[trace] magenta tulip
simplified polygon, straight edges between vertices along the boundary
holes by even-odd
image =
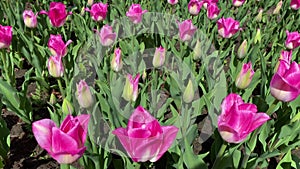
[[[64,72],[64,67],[62,62],[62,58],[59,56],[50,56],[49,60],[48,58],[48,62],[47,64],[48,70],[50,75],[56,78],[61,77],[63,76]]]
[[[286,67],[288,67],[291,62],[292,58],[292,50],[288,51],[281,51],[281,53],[277,63],[275,67],[275,72],[277,72],[279,65],[281,60],[285,61],[281,63],[283,64],[286,64],[285,68]]]
[[[289,49],[292,49],[290,50],[297,48],[299,45],[300,47],[300,36],[299,32],[295,31],[296,32],[290,32],[287,30],[286,29],[287,38],[285,42],[285,46]]]
[[[240,72],[237,76],[235,82],[236,86],[241,89],[244,89],[248,87],[252,80],[254,73],[253,69],[252,68],[252,63],[250,62],[246,64],[243,64],[243,65]]]
[[[130,118],[128,122],[127,128],[119,128],[115,129],[112,133],[117,136],[123,146],[133,161],[138,162],[143,162],[148,161],[154,162],[160,159],[165,152],[169,149],[176,137],[178,130],[178,128],[174,126],[161,126],[157,120],[146,110],[142,107],[138,106],[133,113]]]
[[[122,57],[122,53],[120,48],[116,48],[114,52],[114,53],[113,57],[111,61],[111,65],[112,71],[113,69],[116,73],[117,72],[121,70],[123,66]]]
[[[190,0],[188,4],[188,10],[191,15],[198,15],[202,6],[202,3],[204,2],[197,0]]]
[[[37,14],[35,14],[31,11],[33,10],[25,10],[23,13],[23,18],[25,26],[26,26],[30,28],[35,28],[37,25]]]
[[[7,48],[9,48],[10,45],[12,40],[12,27],[10,26],[4,26],[0,25],[0,49]]]
[[[75,161],[82,156],[86,149],[84,145],[87,135],[88,130],[88,126],[90,115],[83,114],[74,118],[70,115],[67,115],[59,129],[56,125],[52,120],[48,119],[44,119],[37,121],[32,124],[32,130],[35,138],[40,146],[48,152],[52,158],[54,158],[58,163],[63,164],[69,164]]]
[[[244,141],[250,133],[270,119],[270,117],[265,113],[257,113],[257,108],[255,104],[248,103],[244,103],[241,97],[237,94],[231,93],[223,101],[221,107],[221,113],[218,118],[218,130],[222,138],[226,141],[230,143],[239,143]]]
[[[300,0],[291,0],[290,5],[290,7],[294,10],[298,10],[300,7]]]
[[[233,1],[233,6],[238,7],[244,4],[245,0],[233,0],[232,3]]]
[[[96,3],[91,6],[91,9],[87,8],[86,7],[86,11],[90,12],[90,14],[93,20],[98,21],[103,21],[106,17],[108,10],[107,11],[108,5],[106,4],[104,4],[101,2],[97,3]]]
[[[136,100],[138,96],[138,84],[140,76],[139,72],[134,79],[132,76],[133,75],[128,74],[126,80],[122,96],[125,100],[130,101],[134,101],[132,102],[136,101]]]
[[[51,25],[55,27],[61,27],[65,23],[67,16],[72,14],[72,12],[68,12],[67,14],[66,7],[62,2],[52,2],[51,1],[49,10],[48,12],[44,11],[40,11],[39,14],[44,14],[48,15]]]
[[[217,5],[212,3],[213,4],[209,4],[207,8],[207,16],[209,19],[213,19],[217,18],[218,14],[219,16],[220,10]]]
[[[215,6],[218,2],[218,0],[202,0],[204,8],[207,9],[210,3],[211,4],[215,4]]]
[[[272,95],[278,100],[285,102],[289,102],[295,100],[300,94],[300,65],[295,62],[289,63],[284,60],[280,60],[280,62],[277,71],[273,76],[270,83],[270,90]]]
[[[183,41],[187,41],[191,40],[194,34],[197,29],[197,27],[193,25],[192,21],[190,20],[184,20],[183,22],[179,23],[178,22],[179,32],[179,38]]]
[[[168,3],[172,5],[174,5],[178,3],[178,0],[168,0]]]
[[[97,30],[95,30],[98,35],[99,33],[100,39],[100,43],[104,46],[109,46],[113,44],[116,38],[116,33],[113,32],[113,28],[112,27],[108,25],[104,25],[101,29],[100,32]]]
[[[240,23],[232,18],[224,18],[224,17],[220,19],[217,22],[218,27],[218,31],[219,35],[223,37],[224,38],[231,38],[234,34],[238,32],[240,28],[239,27]]]
[[[130,20],[135,24],[137,24],[141,22],[142,20],[142,15],[148,11],[146,10],[142,10],[142,9],[140,4],[132,4],[128,11],[127,10],[126,15],[129,19]]]
[[[50,51],[53,56],[57,56],[64,57],[67,53],[67,47],[72,41],[73,40],[68,40],[65,44],[60,34],[56,35],[52,35],[51,33],[49,40],[48,41],[48,47]]]

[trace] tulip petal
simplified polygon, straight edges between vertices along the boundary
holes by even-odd
[[[83,147],[77,151],[76,154],[62,153],[50,153],[51,157],[55,159],[58,163],[63,164],[68,164],[72,163],[82,156],[84,153],[86,149],[86,147]]]
[[[132,128],[134,129],[129,129],[128,132],[128,136],[134,138],[146,138],[150,136],[151,136],[151,132],[148,130],[140,128]]]
[[[256,113],[252,121],[251,127],[249,128],[248,133],[250,133],[270,119],[270,118],[266,113],[260,112],[258,113]]]
[[[38,143],[41,147],[49,152],[51,151],[52,139],[52,128],[56,128],[56,125],[52,120],[48,119],[43,119],[38,121],[37,121],[32,124],[32,130],[35,137]]]
[[[235,102],[238,105],[244,103],[241,97],[238,95],[234,93],[232,93],[228,95],[223,101],[221,105],[222,113],[225,112],[227,111],[225,110],[229,110],[233,105]]]
[[[128,128],[138,128],[142,126],[143,124],[152,122],[152,121],[156,120],[153,116],[141,106],[138,106],[130,117],[130,118],[128,122]]]
[[[73,155],[77,153],[78,151],[78,143],[70,136],[63,132],[59,129],[55,127],[53,128],[52,129],[52,135],[53,133],[52,140],[52,152],[55,153],[68,153]]]

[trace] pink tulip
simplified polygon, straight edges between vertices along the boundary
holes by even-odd
[[[297,62],[288,63],[284,60],[280,60],[280,62],[277,71],[273,76],[270,83],[270,90],[272,95],[277,99],[284,102],[289,102],[295,100],[300,94],[300,64],[295,63]]]
[[[183,22],[179,23],[178,22],[179,32],[179,38],[183,41],[187,41],[191,40],[194,34],[197,29],[197,27],[193,25],[192,21],[190,20],[184,20]]]
[[[65,44],[60,34],[56,35],[52,35],[51,33],[49,40],[48,41],[48,47],[50,51],[53,56],[57,56],[64,57],[67,53],[67,47],[72,41],[73,40],[68,40]]]
[[[168,3],[172,5],[174,5],[178,3],[178,0],[168,0]]]
[[[220,10],[217,5],[212,3],[213,4],[209,4],[207,8],[207,16],[209,19],[213,19],[217,18],[218,14],[219,16]]]
[[[12,40],[12,27],[10,26],[4,26],[0,25],[0,49],[7,48],[9,48],[10,45]]]
[[[291,0],[290,5],[290,7],[294,10],[298,10],[300,7],[300,0]]]
[[[48,62],[47,64],[48,70],[50,75],[56,78],[61,77],[63,76],[64,72],[64,67],[62,62],[62,58],[59,56],[50,56],[49,60],[48,58]]]
[[[198,15],[202,6],[202,1],[196,0],[190,0],[188,4],[188,10],[191,15]]]
[[[129,119],[127,128],[119,128],[115,129],[112,133],[117,136],[123,146],[134,162],[143,162],[148,161],[154,162],[160,159],[165,152],[169,149],[176,137],[178,130],[178,128],[174,126],[161,126],[157,120],[146,110],[142,107],[138,106],[133,113]]]
[[[123,65],[122,60],[122,53],[120,48],[116,48],[114,52],[114,53],[113,57],[111,61],[111,65],[112,71],[113,69],[116,73],[117,72],[121,70]]]
[[[23,18],[25,26],[29,27],[30,28],[35,28],[37,25],[37,14],[35,14],[31,11],[33,10],[24,10],[23,14]]]
[[[236,33],[239,31],[239,25],[240,23],[232,18],[224,18],[224,17],[220,19],[217,21],[218,29],[219,36],[220,35],[224,38],[230,38]]]
[[[207,9],[209,5],[209,4],[213,4],[217,5],[218,1],[219,0],[202,0],[203,5],[205,9]]]
[[[134,79],[132,76],[133,75],[128,74],[126,80],[122,96],[125,100],[130,101],[134,101],[132,102],[136,101],[136,100],[138,96],[138,84],[140,76],[139,72]]]
[[[75,161],[82,156],[86,149],[84,145],[87,135],[88,130],[88,126],[90,115],[83,114],[74,118],[70,115],[67,115],[59,129],[56,125],[52,120],[48,119],[44,119],[37,121],[32,124],[32,130],[35,138],[40,146],[48,152],[58,163],[63,164],[69,164]]]
[[[244,103],[241,97],[237,94],[231,93],[223,101],[221,107],[221,113],[218,118],[218,130],[222,138],[226,141],[230,143],[239,143],[244,141],[250,133],[270,119],[270,117],[265,113],[257,113],[257,108],[255,104],[248,103]]]
[[[96,3],[91,6],[91,9],[87,8],[86,7],[86,11],[90,12],[90,14],[93,20],[98,21],[103,21],[106,17],[108,10],[107,11],[108,5],[106,4],[104,4],[101,2],[97,3]]]
[[[158,48],[156,48],[153,59],[152,63],[154,67],[157,67],[155,68],[162,66],[164,64],[165,60],[165,53],[166,53],[165,49],[161,46]]]
[[[232,3],[233,1],[233,6],[238,7],[244,4],[245,0],[233,0]]]
[[[126,15],[129,19],[130,20],[135,24],[137,24],[141,22],[142,20],[142,15],[148,11],[146,10],[142,10],[142,9],[140,4],[132,4],[128,11],[127,10]]]
[[[50,8],[48,12],[44,11],[39,12],[39,14],[44,14],[48,15],[48,16],[50,20],[51,25],[55,27],[61,27],[65,23],[67,16],[72,14],[72,12],[67,13],[66,8],[66,6],[61,2],[51,2],[50,4]]]
[[[82,80],[78,83],[80,84],[76,84],[77,89],[76,93],[78,102],[80,106],[84,108],[88,108],[91,107],[94,102],[92,94],[89,87],[85,81],[83,80]]]
[[[285,42],[285,46],[289,49],[292,49],[290,50],[297,48],[299,45],[300,47],[300,36],[299,32],[295,31],[296,32],[291,32],[291,33],[287,30],[286,29],[287,38]]]
[[[252,68],[252,63],[250,62],[246,64],[243,64],[242,68],[240,72],[237,76],[235,82],[236,86],[241,89],[244,89],[248,87],[252,80],[254,73],[253,69]]]
[[[281,51],[281,53],[277,63],[275,67],[275,72],[277,72],[277,71],[281,60],[285,61],[281,64],[286,64],[285,67],[288,67],[290,64],[292,57],[292,50],[288,51]]]
[[[113,28],[112,27],[108,25],[104,25],[101,29],[99,33],[97,29],[96,32],[99,34],[100,38],[100,43],[104,46],[109,46],[113,44],[116,38],[116,33],[113,32]]]

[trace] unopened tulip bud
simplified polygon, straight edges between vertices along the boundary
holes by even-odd
[[[193,101],[195,92],[194,93],[193,85],[191,79],[190,79],[186,88],[185,89],[183,96],[183,101],[186,103],[191,103]]]
[[[240,59],[245,57],[247,53],[248,48],[247,45],[247,40],[245,39],[242,43],[238,49],[237,55]]]
[[[152,63],[155,68],[159,67],[163,65],[165,61],[165,53],[166,53],[164,48],[161,46],[158,48],[157,47],[153,58],[153,59]]]
[[[48,60],[48,70],[50,75],[56,78],[61,77],[63,76],[64,72],[64,68],[61,57],[59,56],[50,56],[50,58]]]
[[[240,72],[236,78],[235,83],[235,84],[238,88],[243,89],[247,88],[251,82],[254,74],[254,72],[252,68],[252,63],[250,62],[247,64],[243,64],[243,65]]]
[[[254,39],[254,44],[258,43],[256,42],[261,42],[261,33],[260,29],[257,29],[256,35]]]
[[[23,13],[23,18],[25,26],[26,26],[30,28],[35,28],[37,25],[37,14],[35,14],[31,11],[33,10],[25,10]]]
[[[87,5],[87,6],[91,6],[94,2],[94,0],[88,0]]]
[[[263,9],[260,9],[258,14],[255,19],[257,22],[261,22],[262,18]]]
[[[51,93],[49,102],[52,106],[53,105],[57,103],[57,99],[54,93]]]
[[[273,14],[275,15],[280,13],[280,9],[281,9],[283,1],[281,0],[282,1],[278,2],[278,5],[277,3],[275,10],[274,8]]]
[[[145,81],[147,76],[147,73],[145,68],[142,75],[142,80]]]
[[[200,59],[202,54],[202,50],[201,47],[202,49],[201,43],[198,39],[197,41],[193,52],[193,59],[196,60]]]
[[[91,107],[91,106],[94,102],[92,94],[89,87],[85,81],[83,80],[81,80],[77,86],[77,99],[80,106],[84,108],[88,108]]]
[[[120,48],[116,48],[114,52],[113,58],[112,58],[111,62],[111,66],[112,70],[115,70],[113,71],[117,72],[121,70],[123,65],[122,60],[122,53]]]
[[[135,78],[132,77],[132,75],[128,74],[126,80],[122,96],[126,101],[134,101],[132,102],[136,101],[138,94],[138,84],[140,76],[140,74],[137,74]]]
[[[72,114],[74,110],[74,109],[72,105],[68,100],[69,99],[64,98],[66,99],[63,100],[62,109],[63,114]]]

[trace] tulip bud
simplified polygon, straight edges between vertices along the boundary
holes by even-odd
[[[24,23],[27,27],[31,28],[35,28],[37,25],[37,13],[36,15],[30,10],[25,10],[23,13],[23,17]]]
[[[12,26],[4,26],[0,25],[0,49],[6,48],[10,48],[9,47],[12,41],[12,37],[13,33],[12,30]]]
[[[113,28],[112,27],[108,25],[104,25],[101,29],[99,33],[97,30],[96,30],[100,37],[100,43],[104,46],[109,46],[113,44],[116,38],[116,33],[113,32]]]
[[[142,80],[145,81],[145,78],[146,80],[147,74],[146,69],[144,69],[142,76]]]
[[[300,7],[300,1],[298,0],[291,0],[290,5],[290,7],[294,10],[298,10]]]
[[[85,81],[83,80],[81,80],[77,86],[77,99],[80,106],[84,108],[88,108],[94,103],[93,99],[92,94],[89,87]]]
[[[63,101],[62,108],[62,112],[65,114],[72,114],[74,110],[74,109],[72,105],[68,100],[68,99],[65,98]]]
[[[129,20],[135,24],[137,24],[141,22],[142,20],[143,13],[144,14],[149,11],[145,10],[142,10],[142,8],[140,4],[132,4],[129,9],[126,13],[126,15],[129,19]]]
[[[87,5],[87,6],[91,6],[94,2],[94,0],[88,0]]]
[[[193,52],[193,59],[196,60],[200,59],[202,55],[202,48],[201,43],[198,39],[197,41]]]
[[[186,103],[191,103],[193,101],[194,97],[194,92],[195,94],[193,87],[193,85],[191,79],[190,79],[187,86],[186,86],[183,96],[183,101]]]
[[[178,0],[168,0],[168,3],[172,5],[174,5],[178,3]]]
[[[112,59],[111,61],[111,65],[112,71],[113,69],[116,73],[117,72],[121,70],[123,65],[122,62],[121,50],[120,48],[116,48]]]
[[[245,57],[245,56],[247,53],[248,48],[247,47],[247,40],[245,39],[242,43],[238,49],[237,55],[240,59]]]
[[[64,68],[61,57],[59,56],[50,56],[50,58],[48,60],[48,70],[50,75],[56,78],[61,77],[62,77],[64,72]]]
[[[193,24],[191,20],[186,20],[182,21],[184,22],[178,23],[179,31],[179,37],[181,41],[190,41],[193,37],[193,36],[197,29],[198,28],[194,25]]]
[[[233,0],[233,6],[238,7],[244,4],[245,0]]]
[[[257,22],[261,22],[262,18],[263,9],[260,9],[258,14],[255,19]]]
[[[273,12],[274,15],[279,14],[280,10],[282,6],[283,1],[282,0],[279,2],[278,3],[276,6],[276,7]]]
[[[256,42],[261,42],[261,33],[260,29],[257,29],[256,35],[254,39],[254,44],[258,43]]]
[[[212,20],[213,19],[217,18],[218,14],[219,16],[220,10],[217,5],[212,3],[213,4],[209,4],[207,8],[207,17]]]
[[[163,65],[165,61],[165,53],[166,53],[164,48],[161,46],[158,48],[157,47],[154,55],[152,63],[155,68],[157,68]]]
[[[126,80],[122,96],[125,100],[130,101],[134,101],[132,102],[136,101],[138,94],[138,81],[139,83],[140,74],[137,74],[135,78],[132,78],[132,75],[128,74]]]
[[[188,4],[188,10],[191,15],[198,15],[202,6],[202,2],[201,2],[197,0],[190,0],[190,2]]]
[[[251,82],[254,74],[254,72],[252,68],[252,63],[250,62],[247,64],[243,64],[242,68],[240,72],[236,78],[235,83],[235,84],[238,88],[243,89],[247,88]]]
[[[57,100],[57,99],[54,93],[51,93],[49,103],[52,105],[56,104]]]

